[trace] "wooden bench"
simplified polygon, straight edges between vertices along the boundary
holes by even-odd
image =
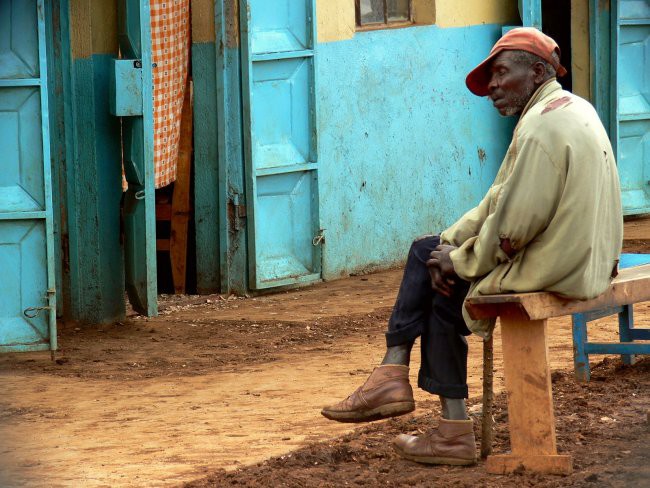
[[[540,473],[569,474],[572,470],[572,459],[570,455],[557,453],[550,370],[548,361],[547,320],[551,318],[603,309],[611,309],[650,300],[650,264],[622,270],[606,292],[594,299],[583,301],[563,299],[550,293],[542,292],[478,296],[467,300],[465,305],[471,317],[477,319],[500,317],[505,386],[508,399],[508,408],[511,454],[489,455],[486,464],[488,473],[505,474],[521,468]]]

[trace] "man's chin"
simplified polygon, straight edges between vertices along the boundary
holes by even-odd
[[[507,108],[497,108],[495,107],[499,114],[503,117],[508,117],[511,115],[508,110]]]
[[[501,116],[506,117],[514,116],[518,115],[522,112],[516,108],[512,107],[495,107]]]

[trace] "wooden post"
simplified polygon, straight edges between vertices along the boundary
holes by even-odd
[[[480,450],[481,458],[485,458],[492,453],[493,431],[493,402],[494,398],[493,383],[493,337],[493,333],[488,340],[484,341],[483,346],[483,376],[482,425],[481,446]]]
[[[529,320],[519,311],[507,311],[501,315],[501,326],[505,383],[508,399],[508,407],[511,450],[511,454],[489,456],[487,460],[487,471],[496,474],[506,474],[522,467],[539,473],[568,474],[572,471],[572,456],[557,454],[550,370],[548,360],[548,349],[546,337],[547,320]]]
[[[188,76],[182,109],[176,181],[174,185],[171,214],[170,255],[173,281],[176,294],[184,294],[186,287],[188,234],[189,220],[191,211],[190,196],[190,189],[193,140],[193,85],[191,80]]]

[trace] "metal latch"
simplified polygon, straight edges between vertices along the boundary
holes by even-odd
[[[312,240],[312,244],[313,246],[317,246],[322,245],[325,241],[324,230],[326,229],[319,229],[318,233]]]
[[[117,116],[142,116],[143,112],[142,81],[142,64],[141,60],[113,59],[113,68],[110,73],[111,78],[111,82],[109,86],[109,102],[111,114]]]
[[[49,310],[48,311],[52,309],[52,307],[47,306],[44,306],[40,307],[30,307],[26,309],[23,311],[23,315],[27,318],[31,319],[35,318],[39,316],[41,311],[45,310]]]
[[[43,310],[51,311],[53,307],[49,306],[41,306],[39,307],[29,307],[23,310],[23,315],[27,318],[32,319],[38,317]],[[49,288],[46,292],[46,300],[49,301],[50,297],[56,294],[55,289]]]

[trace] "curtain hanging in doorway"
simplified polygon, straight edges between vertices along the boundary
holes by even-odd
[[[190,33],[190,0],[150,0],[152,55],[152,61],[156,67],[153,69],[154,125],[154,155],[155,189],[161,188],[175,181],[177,165],[180,131],[181,115],[188,72]]]

